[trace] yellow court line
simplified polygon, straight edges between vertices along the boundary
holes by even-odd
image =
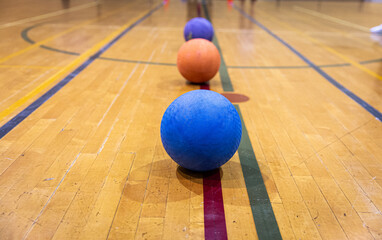
[[[284,27],[293,31],[306,39],[307,39],[323,48],[329,52],[337,56],[353,66],[374,77],[380,80],[382,80],[382,76],[367,68],[355,61],[354,61],[328,46],[327,46],[318,40],[309,36],[301,31],[293,27],[288,24],[281,21],[266,13],[262,13],[267,16],[267,18],[283,26]]]
[[[112,40],[121,33],[129,26],[136,21],[146,15],[149,11],[143,13],[131,20],[127,23],[101,41],[82,54],[69,64],[51,77],[38,86],[26,95],[18,100],[0,113],[0,121],[2,120],[22,105],[48,87],[57,80],[61,78],[76,66],[83,62],[89,57],[97,52],[101,48]]]
[[[25,48],[0,59],[0,64],[12,58],[20,55],[28,51],[38,47],[56,38],[64,35],[70,32],[80,28],[84,26],[98,21],[116,13],[116,12],[117,12],[124,10],[120,8],[116,10],[111,12],[101,17],[86,21],[79,25],[77,25],[62,32],[54,35],[50,37],[35,43]]]
[[[301,12],[314,16],[339,24],[357,29],[363,31],[368,32],[370,31],[369,28],[350,22],[337,18],[321,13],[308,9],[297,6],[294,6],[294,9]]]
[[[62,67],[48,66],[44,66],[28,65],[0,65],[0,68],[24,68],[41,69],[62,69]]]
[[[23,19],[13,22],[7,23],[0,25],[0,29],[1,29],[17,25],[28,23],[30,22],[48,18],[51,17],[58,16],[63,14],[80,10],[85,9],[90,7],[95,6],[99,4],[98,0],[97,2],[93,2],[91,3],[85,4],[67,9],[60,10],[55,12],[45,14],[33,17]]]

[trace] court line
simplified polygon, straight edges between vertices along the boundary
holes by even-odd
[[[130,60],[120,59],[104,57],[100,57],[100,59],[105,60],[115,61],[122,62],[134,63],[141,64],[159,65],[168,66],[177,66],[177,64],[175,63],[168,63],[156,62],[146,61],[134,60]]]
[[[310,68],[312,67],[308,65],[282,66],[233,66],[228,65],[225,67],[229,68],[244,69],[297,69],[306,68]],[[104,57],[100,57],[100,59],[105,60],[133,63],[144,64],[160,65],[169,66],[176,66],[176,63],[154,62],[135,60],[121,59]],[[317,65],[317,66],[321,68],[342,67],[351,66],[351,64],[347,63],[341,63],[337,64]],[[379,59],[374,59],[362,61],[358,62],[361,64],[369,64],[371,63],[382,62],[382,58],[377,58]],[[73,53],[72,53],[74,55],[78,55]]]
[[[54,48],[44,45],[40,45],[40,49],[41,48],[48,50],[57,52],[62,53],[69,55],[79,56],[80,54],[81,53],[76,53],[64,50],[62,50]]]
[[[34,44],[35,42],[35,41],[29,38],[28,35],[29,31],[33,29],[48,23],[49,22],[42,22],[44,23],[39,23],[26,28],[22,30],[21,35],[22,39],[29,43]]]
[[[253,18],[241,9],[234,5],[235,10],[239,11],[240,13],[252,22],[265,31],[277,40],[294,53],[301,59],[309,65],[318,73],[333,85],[344,93],[357,103],[375,117],[377,120],[382,121],[382,114],[376,109],[366,102],[349,90],[342,85],[333,78],[312,62],[294,48],[275,34],[259,22]]]
[[[23,87],[18,89],[19,91],[22,90],[23,90],[34,84],[35,82],[44,77],[46,77],[44,76],[48,74],[53,70],[48,70],[46,71],[45,71],[39,76],[33,80],[24,85]],[[14,93],[1,100],[0,103],[1,104],[6,101],[10,99],[18,94],[19,93],[15,92]]]
[[[223,199],[219,169],[214,170],[212,174],[205,174],[203,178],[204,216],[205,239],[227,239],[227,233],[225,216]]]
[[[29,65],[0,65],[0,68],[23,68],[40,69],[62,69],[62,67],[48,66]]]
[[[64,31],[49,37],[43,40],[37,42],[33,42],[33,44],[27,47],[16,52],[12,53],[7,56],[0,58],[0,64],[6,61],[22,54],[40,46],[41,45],[66,34],[80,28],[84,26],[100,20],[110,16],[116,13],[117,12],[124,10],[122,9],[117,9],[117,10],[109,12],[101,17],[92,19],[92,20],[85,21],[80,24],[70,28]],[[43,24],[37,24],[37,26],[33,26],[28,28],[29,30]],[[25,39],[24,36],[24,30],[21,35],[22,35],[23,39]],[[30,42],[31,44],[31,41],[27,41]]]
[[[308,65],[303,65],[299,66],[298,65],[294,66],[226,66],[227,68],[246,69],[289,69],[308,68],[312,68]],[[155,62],[151,62],[147,61],[123,59],[105,57],[101,57],[98,59],[113,61],[132,63],[145,64],[159,65],[168,66],[176,66],[176,63]],[[28,32],[36,27],[37,27],[42,25],[46,23],[41,23],[27,28],[22,31],[21,35],[24,40],[30,43],[34,43],[36,42],[28,37]],[[80,53],[63,50],[51,47],[44,45],[39,46],[47,50],[48,50],[70,55],[80,55]],[[317,65],[321,68],[332,67],[341,67],[350,66],[350,63],[340,63],[339,64],[335,64]],[[382,58],[377,58],[379,59],[375,59],[360,61],[359,64],[368,64],[378,62],[382,62]]]
[[[362,61],[358,63],[364,64],[373,63],[379,62],[382,62],[382,58],[377,59],[368,60]]]
[[[34,227],[34,226],[38,221],[40,217],[41,216],[62,183],[73,166],[76,162],[81,153],[86,146],[87,145],[84,145],[75,159],[74,159],[59,183],[41,210],[39,215],[34,219],[32,224],[29,229],[25,235],[23,239],[26,239]],[[119,117],[119,113],[110,128],[103,142],[97,152],[97,157],[100,155],[103,150],[104,147],[110,136],[112,131],[119,120],[118,115]],[[122,87],[117,95],[114,99],[109,106],[108,110],[114,105],[115,101],[120,95],[126,85],[135,73],[139,65],[137,64],[124,82],[123,86]],[[111,169],[113,164],[116,159],[118,154],[117,154],[114,159],[112,164],[109,169],[109,172],[106,178],[108,178]],[[103,117],[99,122],[97,126],[97,127],[103,122],[104,118],[107,113],[109,111],[107,111]],[[135,161],[136,153],[134,152],[128,152],[128,154],[133,154],[134,156],[133,162]],[[128,179],[129,178],[127,176],[125,183],[126,184]],[[123,192],[124,191],[122,191],[120,199],[122,198]],[[70,204],[71,205],[74,199],[75,198],[73,198]],[[77,196],[77,194],[79,190],[77,190],[76,194]],[[131,171],[132,164],[130,168]],[[128,176],[129,176],[130,172],[129,170],[129,172]],[[115,213],[115,215],[117,211],[116,209]],[[141,75],[139,78],[140,79]],[[119,207],[119,202],[118,205]],[[114,222],[114,217],[113,220]]]
[[[241,69],[296,69],[311,68],[311,66],[307,65],[303,65],[297,66],[299,65],[291,66],[233,66],[227,65],[226,68]],[[154,62],[149,61],[137,60],[120,59],[116,58],[101,57],[98,59],[114,61],[131,63],[146,64],[156,65],[171,66],[176,66],[176,63]],[[352,66],[348,63],[341,63],[337,64],[319,65],[317,67],[324,68],[337,67],[341,67]],[[382,62],[382,59],[378,58],[379,59],[375,59],[363,61],[359,62],[362,64],[367,64],[371,63]],[[70,53],[73,54],[75,53]]]
[[[55,16],[58,16],[66,13],[71,12],[77,11],[95,6],[99,4],[98,0],[97,2],[93,2],[91,3],[85,4],[71,8],[67,9],[65,9],[54,12],[33,17],[23,19],[8,23],[7,23],[0,25],[0,29],[3,29],[9,27],[14,26],[39,20],[44,19]]]
[[[281,235],[273,210],[262,176],[255,153],[254,152],[249,136],[239,105],[234,105],[239,114],[242,124],[242,137],[238,152],[246,186],[256,228],[259,239],[270,239],[268,240],[282,239]]]
[[[38,94],[45,89],[54,82],[63,76],[67,72],[74,67],[79,64],[94,53],[97,49],[101,47],[114,36],[118,34],[118,32],[123,29],[123,25],[122,27],[114,32],[106,38],[81,55],[68,65],[62,69],[46,80],[30,92],[23,97],[18,100],[4,110],[0,112],[0,121],[2,120],[30,99]],[[100,19],[94,19],[78,26],[73,28],[81,27],[80,26],[84,25],[89,22],[97,21]],[[103,17],[108,16],[122,10],[118,9],[117,11],[113,11]],[[47,39],[42,41],[30,47],[35,47],[42,42],[46,41]],[[70,30],[74,30],[71,28],[64,32],[68,32]],[[21,51],[25,52],[27,48]],[[134,19],[130,21],[131,23]],[[1,64],[1,59],[0,62]]]
[[[299,66],[227,66],[227,68],[238,69],[301,69],[310,68],[310,66],[306,65],[303,65]]]
[[[234,105],[240,117],[242,126],[242,135],[240,144],[238,150],[239,157],[245,183],[249,201],[256,230],[259,239],[264,240],[281,240],[282,238],[273,210],[262,176],[248,133],[239,105]],[[207,19],[211,21],[209,17],[205,0],[203,0],[203,7],[205,11]],[[231,80],[228,75],[227,80],[233,91]],[[225,72],[228,72],[225,65],[221,66],[221,67],[225,68]],[[219,48],[222,59],[224,58]],[[213,39],[217,39],[216,34]],[[226,77],[221,75],[220,75],[222,77]]]
[[[221,181],[220,168],[203,175],[203,199],[204,221],[204,235],[205,239],[210,240],[208,239],[224,240],[228,239],[227,230],[224,207],[224,202],[222,190]],[[221,64],[219,68],[220,79],[224,90],[228,88],[229,91],[233,91],[233,88],[226,67],[224,59],[218,44],[217,38],[215,35],[213,38],[213,42],[219,51],[221,60]],[[209,21],[211,21],[205,1],[206,0],[202,0],[203,9],[206,17]],[[210,90],[209,82],[200,84],[200,89]],[[196,9],[199,17],[201,17],[200,2]]]
[[[222,191],[220,170],[218,169],[203,174],[203,192],[204,214],[204,227],[205,239],[227,239],[227,232]],[[208,82],[200,84],[200,89],[210,90],[210,86]]]
[[[32,90],[33,94],[30,93],[23,98],[26,98],[22,101],[17,101],[15,106],[19,106],[23,103],[28,99],[40,92],[51,83],[60,77],[67,73],[67,71],[84,60],[88,59],[54,86],[48,91],[32,103],[26,108],[10,120],[0,128],[0,139],[1,139],[14,128],[37,109],[74,78],[103,53],[107,50],[113,45],[123,36],[133,28],[144,20],[161,7],[163,6],[163,2],[156,7],[152,9],[146,13],[141,14],[111,34],[106,38],[94,46],[83,54],[62,70],[49,79],[49,81],[43,83],[45,86],[40,86],[33,91]]]
[[[320,13],[316,11],[297,6],[292,7],[297,11],[302,12],[306,14],[320,18],[332,22],[339,24],[357,29],[365,32],[369,33],[369,28],[363,26],[347,21],[337,18],[331,16],[326,14]]]
[[[224,91],[230,92],[234,91],[227,69],[221,49],[217,39],[217,37],[215,33],[212,41],[218,50],[220,54],[221,60],[220,68],[219,69],[219,73],[222,85]],[[206,17],[211,23],[211,21],[207,8],[205,0],[202,0],[203,9]]]
[[[266,15],[273,21],[294,32],[314,43],[319,46],[323,48],[327,51],[335,55],[351,65],[378,79],[382,81],[382,76],[363,66],[357,62],[352,60],[334,49],[324,44],[320,41],[314,38],[313,38],[299,30],[293,27],[288,24],[281,21],[273,17],[268,14],[264,13]]]

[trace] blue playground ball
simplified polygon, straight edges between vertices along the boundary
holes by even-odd
[[[196,17],[187,22],[184,29],[184,37],[186,41],[196,38],[202,38],[207,40],[212,41],[214,33],[214,29],[213,29],[212,25],[207,19],[199,17]]]
[[[235,108],[227,98],[220,94],[209,90],[195,90],[184,94],[174,100],[166,110],[161,121],[161,137],[163,145],[166,151],[173,160],[181,166],[187,169],[195,171],[208,171],[218,168],[227,162],[234,154],[238,148],[240,143],[242,132],[241,120],[238,113]]]

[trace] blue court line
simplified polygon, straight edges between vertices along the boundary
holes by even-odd
[[[352,99],[370,113],[374,116],[377,120],[382,121],[382,114],[376,109],[366,102],[349,90],[342,85],[329,75],[316,65],[303,55],[290,45],[275,34],[266,27],[243,11],[243,10],[239,8],[234,5],[235,10],[239,11],[242,15],[261,28],[281,43],[288,48],[317,72],[336,87]]]
[[[107,50],[129,31],[144,20],[161,7],[163,6],[163,2],[156,7],[148,12],[148,13],[132,24],[112,40],[108,43],[103,46],[100,50],[86,60],[83,64],[78,67],[72,72],[69,74],[62,80],[54,86],[48,91],[36,100],[26,108],[10,120],[0,128],[0,139],[1,139],[31,114],[43,104],[80,73],[87,67],[96,59],[103,53]]]

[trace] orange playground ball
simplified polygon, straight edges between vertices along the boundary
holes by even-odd
[[[182,75],[185,78],[189,81],[195,83],[202,83],[207,81],[213,78],[216,74],[219,69],[220,65],[220,56],[219,52],[212,42],[204,39],[191,39],[183,44],[179,50],[177,57],[177,66],[179,71]]]

